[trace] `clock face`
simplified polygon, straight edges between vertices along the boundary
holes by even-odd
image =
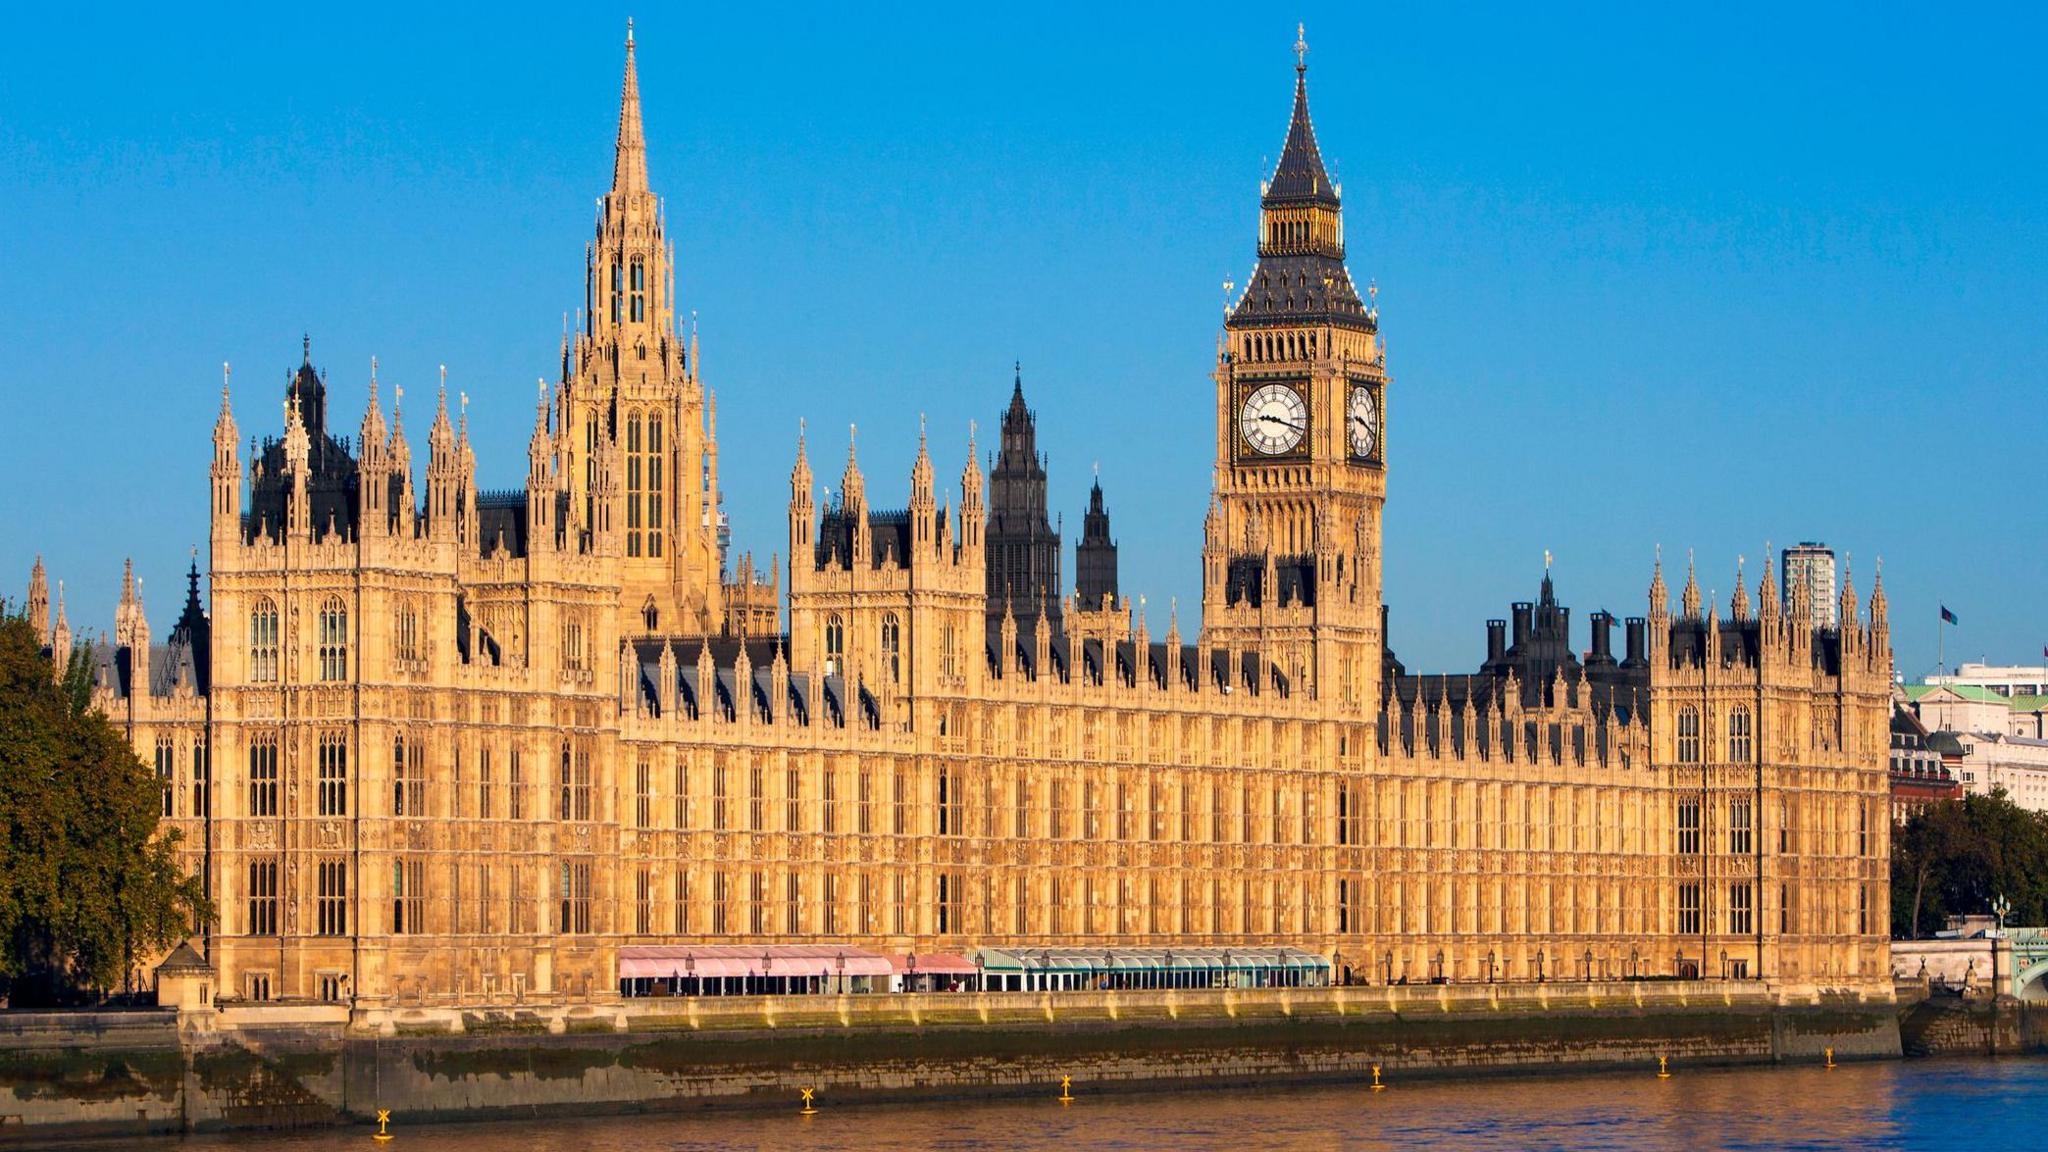
[[[1292,388],[1281,384],[1269,384],[1256,389],[1247,399],[1241,412],[1241,430],[1245,440],[1255,451],[1265,455],[1278,455],[1291,451],[1299,444],[1307,428],[1307,409],[1301,395]]]
[[[1348,436],[1351,451],[1354,456],[1363,458],[1371,456],[1377,444],[1378,428],[1378,415],[1376,403],[1370,390],[1363,386],[1354,386],[1351,390],[1347,413]]]

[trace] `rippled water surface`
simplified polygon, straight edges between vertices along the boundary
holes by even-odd
[[[391,1152],[414,1148],[451,1152],[666,1152],[709,1149],[1142,1151],[1156,1149],[1304,1150],[1345,1149],[1761,1149],[1992,1148],[2036,1137],[2048,1128],[2048,1060],[1873,1063],[1851,1067],[1678,1070],[1669,1081],[1642,1074],[1394,1083],[1378,1094],[1359,1087],[1265,1090],[1256,1083],[1178,1094],[1091,1097],[1082,1084],[1072,1105],[1046,1100],[859,1107],[821,1096],[819,1115],[773,1114],[693,1114],[459,1125],[395,1125]],[[313,1152],[373,1148],[365,1127],[286,1135],[213,1136],[153,1143],[160,1152],[243,1152],[261,1147]]]

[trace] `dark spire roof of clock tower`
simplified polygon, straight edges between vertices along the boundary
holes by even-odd
[[[1314,134],[1307,98],[1305,56],[1297,65],[1293,106],[1285,145],[1271,179],[1263,186],[1258,264],[1226,321],[1230,328],[1329,325],[1376,332],[1376,323],[1348,274],[1341,233],[1332,219],[1306,236],[1295,232],[1304,209],[1315,219],[1341,215],[1339,191],[1329,177]],[[1286,217],[1275,235],[1274,213]]]
[[[1282,155],[1262,198],[1267,205],[1306,201],[1320,202],[1334,208],[1339,205],[1339,196],[1328,175],[1315,138],[1306,91],[1306,66],[1304,61],[1297,65],[1297,78],[1291,119]]]

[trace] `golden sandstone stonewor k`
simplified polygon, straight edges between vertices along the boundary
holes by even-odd
[[[167,784],[165,815],[221,909],[205,948],[224,997],[339,1001],[363,1030],[516,1005],[559,1015],[649,992],[690,994],[770,978],[923,986],[1061,987],[1103,979],[1124,949],[1255,960],[1257,981],[1373,984],[1701,976],[1888,991],[1887,777],[1890,649],[1882,582],[1863,606],[1846,575],[1830,614],[1801,579],[1763,577],[1724,607],[1704,602],[1689,565],[1675,611],[1659,564],[1641,618],[1594,617],[1590,652],[1576,653],[1547,572],[1538,597],[1491,625],[1486,663],[1468,674],[1411,673],[1388,646],[1380,540],[1398,403],[1371,301],[1347,271],[1340,193],[1318,153],[1300,64],[1284,149],[1262,193],[1257,267],[1230,308],[1215,357],[1215,482],[1203,535],[1200,626],[1121,598],[1103,493],[1096,488],[1069,590],[1019,376],[990,478],[970,437],[943,481],[921,441],[907,488],[877,500],[850,443],[836,478],[813,475],[812,444],[796,443],[785,554],[761,568],[724,545],[714,397],[677,325],[673,259],[649,168],[630,38],[613,170],[589,249],[581,322],[535,412],[523,491],[478,491],[467,424],[433,403],[421,492],[405,424],[419,403],[375,382],[354,436],[342,435],[309,348],[287,387],[280,435],[247,441],[224,388],[212,454],[211,611],[201,609],[198,572],[168,643],[156,643],[131,579],[109,645],[95,649],[98,701]],[[61,657],[75,643],[38,570],[32,617]],[[271,393],[241,407],[276,414]]]

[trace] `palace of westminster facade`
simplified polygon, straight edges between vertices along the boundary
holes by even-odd
[[[1881,579],[1864,612],[1844,579],[1837,627],[1817,627],[1806,589],[1764,579],[1720,614],[1688,575],[1675,613],[1659,565],[1643,618],[1593,617],[1591,649],[1579,654],[1550,586],[1489,627],[1487,663],[1470,676],[1411,675],[1384,644],[1380,546],[1392,394],[1373,309],[1345,271],[1342,212],[1310,125],[1302,65],[1283,155],[1262,192],[1257,268],[1227,317],[1216,361],[1215,481],[1202,544],[1202,627],[1190,636],[1121,599],[1101,491],[1094,492],[1069,592],[1020,380],[989,477],[971,437],[956,481],[941,481],[922,442],[901,510],[877,507],[851,450],[826,504],[801,437],[791,475],[786,558],[761,575],[722,546],[714,400],[677,328],[671,252],[648,172],[630,36],[614,171],[589,250],[583,322],[535,413],[523,491],[479,492],[466,422],[451,425],[444,395],[429,429],[422,495],[397,402],[387,423],[374,374],[357,436],[337,437],[311,356],[289,379],[281,438],[244,441],[223,389],[211,464],[210,606],[201,606],[198,568],[169,640],[155,643],[131,579],[96,661],[98,700],[166,783],[165,818],[219,905],[199,944],[229,997],[345,999],[366,1022],[411,1005],[584,1004],[615,996],[618,949],[657,942],[845,943],[900,952],[992,945],[1293,944],[1332,956],[1354,982],[1734,976],[1807,984],[1882,983],[1888,971],[1886,755],[1890,653]],[[54,614],[39,561],[28,608],[61,657],[75,647],[60,597]]]

